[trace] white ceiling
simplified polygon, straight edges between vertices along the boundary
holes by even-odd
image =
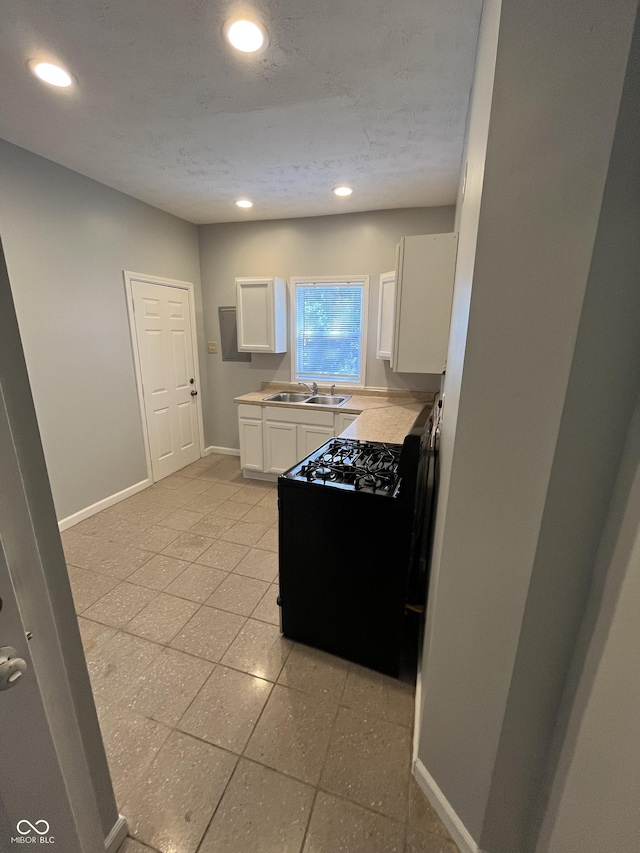
[[[253,0],[252,5],[270,32],[270,47],[259,56],[240,55],[222,39],[222,22],[239,7],[237,2],[205,0],[0,0],[0,137],[162,209],[197,223],[318,215],[359,210],[450,204],[455,199],[482,0]],[[26,69],[28,59],[41,56],[63,63],[80,81],[73,91],[56,91],[38,82]],[[342,181],[357,188],[351,199],[336,199],[329,190]],[[238,211],[232,200],[245,195],[256,202],[251,212]]]

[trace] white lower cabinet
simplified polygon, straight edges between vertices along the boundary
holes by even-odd
[[[330,439],[334,437],[334,426],[312,426],[300,423],[297,427],[297,459],[300,460],[306,457],[323,444]]]
[[[263,471],[264,467],[263,436],[263,425],[262,420],[241,418],[239,420],[240,451],[241,463],[242,468],[246,470]]]
[[[298,460],[297,443],[297,424],[277,421],[264,421],[264,458],[265,466],[264,471],[277,474],[282,473],[292,466]]]
[[[244,471],[279,475],[307,456],[327,441],[345,429],[357,416],[353,414],[340,414],[329,411],[312,411],[285,407],[239,404],[239,424],[241,465]]]

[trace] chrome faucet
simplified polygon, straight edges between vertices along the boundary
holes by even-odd
[[[335,384],[332,384],[330,390],[330,396],[334,396],[335,394],[335,388],[336,388]]]
[[[304,382],[297,383],[307,388],[314,397],[318,394],[318,387],[316,382],[313,382],[311,386]]]

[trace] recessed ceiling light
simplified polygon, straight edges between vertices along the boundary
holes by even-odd
[[[52,86],[59,88],[67,88],[71,86],[73,82],[73,78],[70,73],[60,66],[49,62],[34,62],[29,63],[29,67],[33,74],[42,81]]]
[[[354,191],[352,187],[345,185],[341,185],[333,188],[333,193],[337,196],[342,197],[346,197],[351,195]]]
[[[241,52],[252,53],[260,50],[268,44],[268,36],[266,31],[262,25],[258,22],[246,19],[242,19],[229,22],[225,25],[225,33],[228,40],[233,47]]]
[[[253,202],[247,199],[239,199],[235,201],[236,206],[246,209],[253,207]]]

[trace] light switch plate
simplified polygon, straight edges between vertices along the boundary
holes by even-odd
[[[218,350],[218,346],[217,342],[208,342],[207,346],[207,350],[209,354],[217,354]]]

